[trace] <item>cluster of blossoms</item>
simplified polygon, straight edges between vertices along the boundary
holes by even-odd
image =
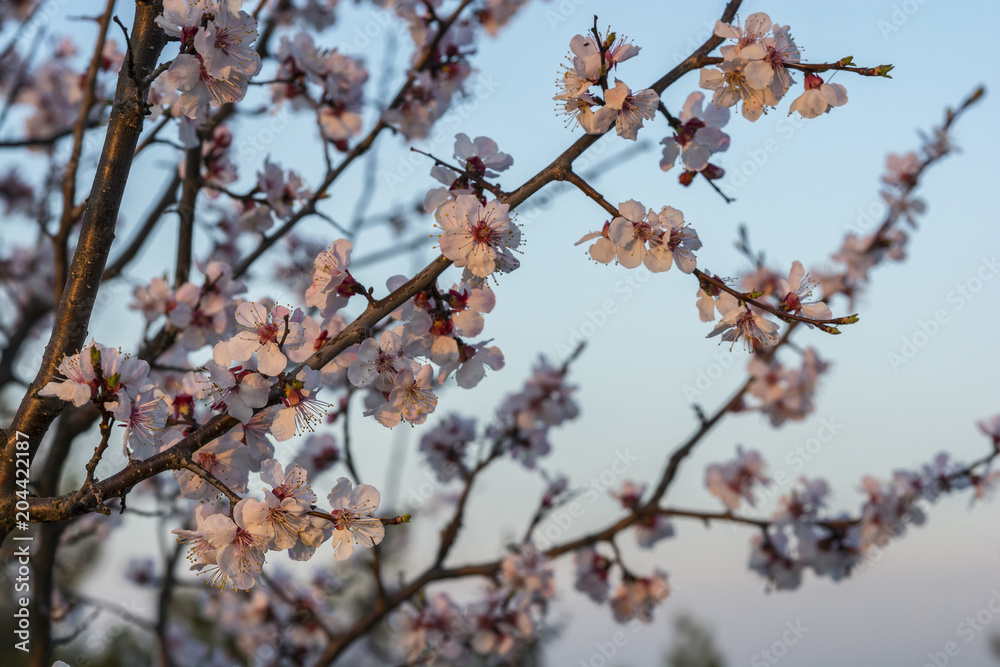
[[[485,377],[486,369],[501,370],[505,364],[500,348],[486,345],[491,341],[469,342],[465,338],[478,336],[484,328],[483,314],[492,311],[496,296],[491,289],[474,287],[464,282],[444,291],[436,285],[415,295],[391,316],[403,323],[349,348],[337,358],[337,362],[348,367],[347,378],[356,387],[369,389],[365,401],[369,414],[386,427],[392,427],[404,420],[412,424],[422,424],[436,408],[437,397],[433,390],[454,374],[459,387],[473,388]],[[389,278],[388,287],[392,291],[407,281],[404,276]],[[416,358],[423,357],[432,362],[421,364]]]
[[[765,310],[721,289],[719,285],[724,280],[714,275],[712,281],[702,280],[696,295],[700,319],[705,322],[714,321],[717,311],[721,319],[707,337],[722,334],[722,340],[729,342],[743,341],[745,346],[754,351],[760,351],[778,342],[778,325],[765,317]],[[787,279],[763,267],[746,277],[743,285],[748,291],[747,297],[769,301],[776,311],[823,322],[832,319],[832,313],[826,303],[809,301],[816,286],[806,273],[800,261],[794,261]]]
[[[409,25],[416,49],[411,64],[415,67],[421,66],[412,85],[406,88],[402,99],[383,113],[383,121],[397,128],[408,140],[427,137],[434,123],[448,111],[456,94],[463,92],[463,85],[473,70],[467,58],[475,52],[474,44],[475,30],[471,20],[463,17],[455,21],[439,39],[438,34],[442,27],[442,20],[432,9],[435,3],[428,4],[423,12],[418,11],[424,5],[410,2],[392,3],[392,7]],[[433,42],[434,48],[427,52]]]
[[[496,200],[488,201],[484,192],[490,187],[485,179],[494,178],[513,164],[513,157],[500,151],[495,142],[487,137],[477,137],[474,141],[464,134],[457,134],[453,154],[461,163],[461,174],[444,165],[437,165],[431,169],[431,176],[448,187],[433,189],[427,192],[424,201],[425,211],[435,213],[440,230],[439,243],[442,254],[458,267],[464,268],[463,281],[474,287],[483,287],[488,277],[496,272],[509,273],[520,265],[514,254],[521,242],[520,228],[509,218],[509,206]]]
[[[737,510],[743,500],[753,506],[755,501],[753,493],[755,484],[767,484],[770,480],[763,472],[766,466],[759,452],[752,450],[745,453],[741,447],[737,447],[737,459],[721,464],[712,464],[707,467],[705,482],[709,492],[718,497],[729,511]]]
[[[668,517],[657,514],[648,514],[638,519],[635,524],[635,530],[637,541],[640,547],[647,548],[652,548],[659,540],[674,537],[674,528]],[[646,484],[638,484],[626,479],[620,492],[610,494],[619,501],[623,508],[633,511],[638,510],[641,505],[641,500],[646,488]]]
[[[242,0],[164,0],[164,14],[155,20],[168,36],[181,42],[180,53],[173,60],[167,72],[167,80],[172,88],[180,93],[176,102],[177,112],[198,124],[205,120],[209,107],[241,101],[246,93],[249,79],[261,71],[261,59],[253,44],[257,37],[257,21],[241,9]]]
[[[341,579],[324,568],[316,568],[309,580],[300,580],[269,562],[267,585],[254,587],[242,595],[221,595],[209,589],[199,595],[197,616],[189,620],[190,625],[172,624],[166,633],[171,652],[179,665],[207,665],[220,666],[233,663],[237,656],[270,656],[275,646],[282,646],[281,650],[306,664],[317,663],[328,640],[324,625],[311,619],[332,617],[335,613],[334,595],[344,587]],[[191,632],[192,625],[211,630],[211,636]],[[361,561],[353,559],[338,564],[341,570]],[[309,613],[310,620],[302,623],[303,613]]]
[[[730,144],[730,137],[720,129],[729,121],[729,110],[712,102],[705,104],[703,109],[704,94],[694,91],[688,97],[678,118],[679,124],[676,128],[674,136],[664,138],[661,142],[664,146],[660,166],[663,171],[670,171],[680,156],[685,171],[680,177],[680,182],[684,185],[690,185],[696,172],[700,172],[709,179],[722,178],[725,173],[723,169],[709,162],[712,154],[726,151]]]
[[[538,552],[530,542],[517,546],[502,562],[498,582],[482,593],[482,598],[463,606],[456,603],[447,592],[439,592],[420,604],[406,604],[394,618],[395,629],[401,636],[401,646],[407,654],[407,663],[415,664],[431,661],[435,664],[464,665],[477,658],[506,663],[516,662],[545,631],[545,617],[550,601],[556,593],[554,574],[548,559]]]
[[[369,76],[361,60],[339,53],[336,49],[329,51],[317,48],[311,36],[305,32],[299,32],[291,38],[283,37],[277,51],[279,66],[272,85],[272,102],[279,106],[287,100],[295,111],[307,108],[314,109],[325,137],[341,150],[346,151],[348,147],[347,141],[361,132],[362,124],[363,87]]]
[[[309,560],[324,542],[331,541],[336,559],[343,560],[352,554],[356,543],[370,548],[384,539],[384,527],[380,519],[374,516],[380,501],[378,490],[362,483],[355,488],[347,478],[340,478],[328,496],[330,512],[319,511],[305,471],[294,465],[285,470],[277,460],[268,459],[261,462],[261,480],[271,488],[264,488],[262,499],[247,496],[235,504],[231,514],[217,511],[211,504],[203,504],[195,511],[196,527],[192,530],[175,529],[179,541],[190,545],[191,570],[208,576],[214,586],[246,591],[261,581],[261,569],[268,551],[288,551],[289,557],[298,561]]]
[[[924,213],[926,209],[926,204],[922,199],[912,196],[911,191],[916,187],[920,173],[924,167],[924,163],[920,156],[911,151],[903,155],[891,154],[887,156],[887,171],[882,178],[887,187],[880,192],[889,209],[889,220],[893,223],[900,219],[904,219],[910,226],[916,227],[916,215]]]
[[[863,236],[853,231],[847,233],[841,246],[831,257],[834,262],[844,265],[842,269],[832,269],[814,273],[826,301],[838,293],[846,296],[851,304],[868,281],[870,270],[887,260],[902,261],[906,255],[907,233],[894,224],[902,218],[915,227],[915,215],[925,210],[925,202],[911,195],[924,169],[930,164],[954,150],[947,129],[938,127],[932,135],[923,137],[923,145],[919,153],[912,152],[902,155],[890,154],[887,158],[887,170],[882,179],[886,186],[881,195],[890,207],[882,224],[873,219],[862,220],[866,226],[875,226],[875,231]]]
[[[484,437],[491,442],[490,457],[497,457],[508,453],[529,469],[534,469],[538,458],[549,453],[551,448],[548,438],[549,430],[562,424],[578,415],[578,407],[572,397],[575,387],[565,384],[565,370],[552,368],[542,357],[522,391],[508,395],[496,412],[495,419],[484,431]],[[479,438],[475,420],[449,415],[421,437],[420,450],[440,481],[445,482],[465,477],[470,469],[469,445]],[[550,484],[542,505],[548,508],[565,489],[566,479],[560,478]]]
[[[635,141],[638,130],[644,122],[653,119],[660,99],[655,91],[648,89],[633,92],[627,84],[617,79],[613,88],[608,84],[608,73],[619,64],[638,54],[641,49],[624,39],[618,40],[612,32],[605,38],[597,38],[593,35],[575,35],[570,42],[572,57],[559,82],[563,90],[553,98],[563,104],[563,113],[570,117],[570,122],[580,126],[589,134],[603,134],[614,124],[618,135]],[[597,85],[603,98],[590,91]]]
[[[743,27],[717,22],[714,35],[735,41],[721,48],[723,60],[719,67],[702,69],[700,75],[700,87],[714,91],[712,102],[720,107],[730,107],[742,102],[742,115],[749,120],[755,121],[766,111],[766,107],[775,107],[793,83],[787,66],[799,63],[800,53],[786,26],[774,25],[767,14],[758,12],[750,15]],[[814,118],[836,106],[840,106],[847,102],[846,91],[842,85],[825,83],[818,75],[811,73],[806,76],[805,92],[791,104],[789,112],[797,111],[805,118]]]
[[[30,111],[24,115],[24,129],[26,138],[43,140],[36,145],[28,144],[29,151],[52,151],[52,145],[49,139],[64,133],[71,129],[78,118],[87,93],[85,89],[86,73],[80,70],[75,58],[78,50],[69,38],[58,41],[50,57],[35,69],[29,69],[30,61],[22,59],[12,43],[0,57],[0,92],[11,104],[30,106]],[[119,70],[125,58],[114,40],[108,40],[100,57],[94,91],[94,101],[91,105],[88,122],[96,124],[100,121],[100,115],[113,96],[114,86],[108,82]]]
[[[14,48],[5,49],[10,56],[0,61],[0,67],[12,75],[9,81],[4,81],[6,77],[0,74],[0,91],[15,103],[30,106],[32,110],[25,115],[24,128],[26,136],[33,139],[48,139],[72,128],[78,117],[86,95],[85,86],[86,76],[73,61],[78,52],[70,39],[63,39],[58,43],[52,56],[36,69],[29,71],[27,63],[17,62],[18,58]],[[98,64],[98,77],[95,83],[94,95],[95,101],[89,122],[97,123],[99,111],[113,95],[114,88],[107,80],[116,74],[125,58],[113,40],[108,40]],[[51,151],[51,146],[44,141],[37,146],[29,146],[30,151]]]
[[[657,568],[649,577],[641,577],[629,572],[614,558],[604,556],[592,545],[576,551],[574,557],[575,567],[575,588],[584,593],[594,601],[600,603],[608,602],[616,622],[623,623],[636,619],[646,623],[652,622],[652,611],[669,596],[670,590],[667,574]],[[610,580],[611,570],[617,562],[621,571],[621,579],[613,594],[609,595],[611,587]]]
[[[498,452],[508,452],[530,470],[534,468],[538,458],[550,453],[551,447],[547,437],[550,429],[578,416],[579,408],[572,396],[576,388],[566,383],[566,369],[552,368],[542,356],[521,392],[508,395],[497,409],[494,420],[487,429],[487,436],[493,443]]]
[[[244,230],[259,233],[265,232],[272,227],[275,216],[282,220],[288,220],[295,211],[295,205],[303,203],[311,197],[312,193],[305,187],[300,176],[294,171],[284,171],[277,165],[266,158],[263,171],[258,172],[257,187],[243,202],[243,210],[239,217],[239,225]],[[258,192],[264,196],[263,202],[251,197]]]
[[[698,250],[702,244],[696,232],[685,223],[682,212],[666,205],[657,213],[635,200],[620,203],[618,209],[620,215],[605,224],[601,231],[588,233],[578,241],[577,245],[592,239],[598,239],[590,246],[589,253],[594,260],[606,264],[616,260],[625,268],[634,268],[643,265],[652,272],[664,272],[670,269],[675,262],[682,272],[689,274],[696,269],[696,257],[693,251]]]
[[[102,407],[126,428],[123,438],[123,445],[126,455],[131,448],[144,448],[156,441],[166,422],[166,406],[162,392],[149,379],[149,364],[145,361],[122,355],[120,350],[107,347],[93,341],[78,353],[64,358],[59,364],[58,371],[64,379],[50,381],[39,391],[39,395],[56,397],[79,407],[92,402]]]
[[[233,136],[228,126],[222,124],[218,125],[213,129],[211,137],[203,142],[199,139],[192,124],[186,123],[181,126],[180,137],[184,148],[193,148],[200,145],[202,154],[202,168],[201,175],[202,183],[208,186],[224,187],[236,181],[238,177],[237,167],[231,160],[231,152]],[[186,168],[186,161],[180,160],[178,167],[178,172],[181,178],[185,178]],[[206,195],[214,199],[218,197],[220,193],[214,188],[210,187],[205,189]]]
[[[818,576],[828,576],[837,581],[847,576],[869,558],[876,558],[892,539],[901,537],[909,524],[922,525],[926,517],[922,501],[933,502],[945,494],[973,488],[976,498],[981,498],[1000,481],[1000,472],[977,471],[979,464],[968,466],[951,461],[946,453],[940,453],[932,462],[915,471],[897,470],[887,483],[868,476],[863,478],[860,489],[866,496],[856,519],[844,514],[825,516],[820,513],[827,507],[829,485],[822,479],[800,480],[801,487],[782,497],[765,532],[752,539],[749,567],[763,576],[777,589],[791,589],[799,587],[804,569],[812,569]],[[754,486],[772,482],[764,474],[765,465],[759,453],[739,450],[738,459],[722,464],[712,464],[707,469],[706,482],[710,492],[720,498],[728,511],[737,511],[744,500],[752,505]]]
[[[765,358],[760,355],[754,355],[747,366],[750,377],[748,393],[760,401],[753,407],[769,417],[772,426],[778,427],[788,420],[799,421],[804,419],[814,411],[813,397],[821,374],[829,368],[829,364],[820,358],[815,348],[809,348],[802,352],[802,365],[797,369],[787,368],[773,357]]]

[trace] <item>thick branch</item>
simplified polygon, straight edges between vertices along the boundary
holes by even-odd
[[[80,235],[63,294],[55,316],[55,324],[40,367],[5,434],[0,465],[0,488],[9,494],[13,488],[14,454],[18,431],[25,433],[33,459],[44,433],[65,404],[60,399],[38,397],[38,390],[54,377],[59,364],[65,356],[76,353],[85,344],[90,318],[114,235],[114,230],[137,142],[143,126],[148,90],[141,82],[155,66],[166,40],[164,32],[153,20],[162,13],[162,1],[137,3],[130,50],[120,73],[106,139],[84,215]],[[6,537],[15,514],[9,508],[14,496],[6,495],[0,499],[0,537]]]

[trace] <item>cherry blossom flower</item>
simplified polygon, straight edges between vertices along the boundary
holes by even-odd
[[[662,170],[667,171],[673,167],[679,155],[682,159],[685,169],[691,171],[702,171],[709,165],[708,161],[713,153],[726,151],[730,143],[730,137],[719,129],[729,121],[729,110],[708,102],[702,111],[703,93],[694,92],[689,95],[679,116],[681,125],[673,137],[664,138],[661,142],[664,146],[660,166]]]
[[[446,592],[438,592],[429,596],[425,604],[418,608],[408,603],[401,607],[400,613],[395,617],[397,630],[400,634],[401,647],[408,656],[408,660],[412,663],[427,652],[456,664],[465,656],[464,640],[467,634],[466,625],[462,610],[455,604]]]
[[[222,589],[230,585],[236,590],[248,590],[261,581],[260,572],[265,559],[264,549],[261,538],[248,531],[244,513],[249,499],[243,499],[233,509],[233,519],[223,514],[214,514],[206,518],[203,527],[203,537],[216,551],[216,556],[221,576],[214,583]]]
[[[620,623],[624,623],[632,619],[636,618],[645,623],[652,623],[652,612],[656,605],[668,597],[670,590],[666,573],[656,569],[650,577],[640,577],[626,576],[611,598],[610,603],[615,620]]]
[[[742,115],[750,121],[755,121],[762,115],[764,108],[764,93],[760,90],[753,87],[747,79],[746,66],[748,62],[743,58],[726,59],[717,68],[704,68],[700,70],[699,87],[713,91],[712,103],[719,107],[731,107],[742,101]],[[763,57],[763,48],[761,52],[759,57]]]
[[[819,478],[810,480],[803,477],[799,480],[802,485],[802,490],[793,489],[789,496],[783,496],[779,501],[779,507],[772,517],[778,524],[811,521],[816,519],[820,510],[826,507],[826,500],[830,492],[829,486],[825,480]]]
[[[324,251],[317,256],[314,263],[314,271],[311,284],[305,293],[306,305],[319,308],[326,312],[332,301],[335,310],[347,302],[345,298],[341,304],[338,296],[337,289],[348,275],[347,270],[353,246],[349,241],[341,239],[334,242]]]
[[[167,405],[162,390],[150,387],[142,391],[138,392],[134,400],[125,392],[119,392],[112,408],[115,419],[124,427],[123,438],[123,449],[128,457],[130,449],[139,459],[145,459],[155,453],[160,441],[160,434],[164,429],[167,418]]]
[[[208,362],[205,367],[210,373],[210,379],[213,389],[213,410],[224,410],[244,424],[251,420],[254,408],[262,408],[267,404],[270,387],[269,381],[260,374],[242,366],[228,367],[228,347],[223,341],[215,346],[214,360]]]
[[[977,423],[979,430],[991,439],[992,444],[995,450],[1000,450],[1000,413],[987,420],[984,420]]]
[[[518,262],[511,254],[511,250],[517,248],[520,242],[520,229],[509,220],[507,204],[491,201],[484,206],[473,195],[460,195],[455,201],[444,204],[437,214],[442,232],[439,239],[442,254],[460,267],[466,267],[476,276],[484,279],[499,269],[498,259],[504,259],[508,265],[516,266]]]
[[[717,284],[706,282],[700,284],[695,296],[698,298],[697,305],[700,321],[705,322],[715,321],[716,301],[723,292]],[[723,279],[716,275],[713,278],[720,281]]]
[[[821,302],[813,303],[804,303],[804,300],[810,297],[815,284],[810,281],[801,262],[796,260],[793,264],[787,280],[782,279],[779,284],[777,295],[785,294],[780,298],[779,309],[794,314],[802,313],[803,316],[817,320],[827,320],[832,318],[832,312],[826,304]]]
[[[584,593],[593,600],[598,603],[602,602],[607,598],[609,590],[609,584],[608,580],[612,564],[611,560],[603,556],[592,546],[588,546],[576,551],[574,555],[574,561],[576,568],[574,588]]]
[[[920,173],[924,167],[921,159],[916,153],[911,151],[903,155],[889,153],[886,159],[886,172],[882,177],[882,181],[891,186],[901,189],[909,189],[915,186]]]
[[[244,11],[236,13],[235,9],[241,2],[224,1],[213,15],[213,19],[206,22],[194,37],[194,46],[203,59],[205,69],[210,76],[217,79],[227,77],[233,71],[253,76],[259,72],[261,67],[261,58],[252,44],[258,37],[256,20]]]
[[[638,130],[643,124],[643,120],[651,120],[655,118],[659,97],[655,91],[647,89],[632,93],[628,86],[620,80],[616,80],[615,87],[605,91],[605,109],[610,109],[613,113],[609,114],[606,121],[609,126],[612,121],[616,126],[617,135],[635,141],[637,137]]]
[[[215,13],[218,8],[217,3],[213,0],[163,0],[163,16],[158,16],[153,20],[167,35],[184,40],[192,40],[200,27],[204,13]]]
[[[269,206],[279,218],[288,219],[293,213],[293,204],[306,200],[311,194],[303,185],[300,176],[294,172],[289,171],[286,178],[280,167],[266,159],[264,165],[264,171],[258,173],[257,187],[262,191],[266,198]]]
[[[455,139],[454,156],[465,169],[463,173],[459,174],[447,167],[436,165],[431,169],[431,175],[447,187],[433,189],[427,192],[424,201],[424,210],[428,212],[434,211],[451,198],[464,194],[472,194],[472,187],[479,179],[494,178],[513,164],[513,158],[509,155],[499,151],[496,142],[487,137],[481,136],[472,141],[465,133],[458,133]]]
[[[503,369],[505,365],[505,359],[501,350],[495,346],[487,347],[489,340],[473,344],[468,344],[458,340],[456,357],[452,362],[441,365],[437,378],[437,384],[443,384],[451,374],[455,372],[456,383],[462,388],[469,389],[476,387],[485,376],[487,367],[494,371]]]
[[[528,595],[532,601],[543,601],[551,598],[555,595],[556,589],[553,570],[547,557],[540,553],[532,543],[520,544],[516,552],[505,557],[501,562],[500,573],[502,583],[508,588]]]
[[[262,462],[260,478],[270,489],[264,489],[264,502],[252,498],[246,499],[247,505],[244,512],[248,530],[261,538],[266,549],[283,550],[293,547],[299,540],[299,534],[310,525],[310,518],[306,513],[316,501],[316,495],[309,486],[306,473],[300,466],[291,465],[285,473],[279,461],[271,459]]]
[[[729,511],[738,509],[742,500],[746,500],[750,505],[754,505],[753,486],[759,483],[767,484],[771,481],[763,472],[766,466],[758,451],[752,450],[745,453],[741,447],[737,447],[737,458],[724,464],[710,464],[706,470],[706,485],[710,493],[718,497]]]
[[[98,397],[108,402],[114,402],[118,393],[127,391],[134,397],[146,385],[149,366],[146,361],[121,355],[120,351],[92,341],[78,353],[64,357],[57,369],[64,379],[48,381],[38,394],[42,396],[51,396],[70,402],[79,407]],[[96,369],[94,361],[100,362]]]
[[[461,476],[465,470],[464,463],[467,447],[477,436],[475,419],[467,419],[451,414],[422,436],[419,449],[427,459],[428,464],[435,473],[439,481],[446,482]]]
[[[282,384],[284,396],[280,399],[285,406],[277,411],[271,424],[270,431],[280,443],[286,441],[294,435],[313,430],[326,414],[329,404],[316,398],[317,392],[321,389],[319,372],[307,367],[300,371],[295,378],[286,381]]]
[[[245,492],[248,475],[248,455],[244,444],[234,439],[231,432],[225,436],[213,440],[196,451],[192,456],[193,462],[235,492]],[[199,476],[189,470],[177,470],[175,474],[182,496],[188,498],[211,498],[219,495],[219,490]]]
[[[683,273],[689,274],[693,272],[696,267],[696,257],[693,252],[701,248],[702,244],[695,230],[686,224],[682,212],[670,206],[665,206],[657,215],[659,224],[663,231],[650,241],[650,254],[656,259],[646,262],[646,267],[653,271],[652,264],[662,271],[668,270],[674,262]]]
[[[764,576],[778,590],[790,590],[800,586],[802,565],[788,555],[788,537],[782,533],[770,534],[766,537],[757,534],[752,541],[752,550],[748,567]]]
[[[327,433],[309,435],[293,462],[304,469],[313,477],[329,469],[336,463],[341,460],[341,452],[337,445],[336,437]]]
[[[618,210],[622,214],[612,220],[609,229],[609,237],[616,247],[616,255],[619,262],[626,268],[634,268],[643,263],[647,256],[647,241],[653,246],[652,240],[659,230],[659,221],[655,214],[648,216],[646,207],[636,200],[631,200],[619,204]],[[653,264],[659,268],[658,263],[654,260]]]
[[[216,509],[208,504],[200,504],[194,511],[195,528],[191,530],[185,529],[174,529],[170,531],[177,536],[177,542],[181,544],[189,544],[190,548],[186,557],[191,564],[189,569],[201,573],[204,569],[210,571],[217,568],[216,549],[206,538],[204,534],[206,521],[211,516],[217,513]]]
[[[287,359],[278,344],[297,345],[303,341],[302,325],[292,319],[292,313],[285,307],[276,305],[269,308],[266,303],[244,302],[236,308],[236,321],[243,328],[229,341],[228,350],[234,361],[246,361],[256,352],[258,371],[266,375],[275,376],[283,372],[287,364]]]
[[[396,376],[402,369],[419,370],[415,362],[404,356],[402,352],[402,340],[397,332],[389,330],[381,333],[377,342],[374,338],[365,339],[358,349],[356,359],[349,365],[348,378],[356,387],[365,387],[372,385],[380,391],[387,393],[393,390]]]
[[[176,106],[180,112],[191,119],[201,120],[205,118],[209,107],[217,107],[223,104],[241,102],[245,95],[249,76],[231,68],[228,75],[223,78],[212,78],[205,68],[202,61],[196,56],[182,53],[175,57],[166,74],[167,80],[171,86],[181,93]]]
[[[779,338],[777,332],[780,326],[763,317],[756,308],[748,304],[742,303],[729,293],[724,291],[716,302],[716,306],[721,316],[720,323],[705,337],[712,337],[723,333],[721,340],[734,343],[738,340],[743,340],[746,348],[754,350],[776,344]]]
[[[425,422],[428,415],[435,410],[437,403],[437,396],[433,393],[431,385],[434,374],[434,368],[429,364],[424,364],[416,374],[409,368],[404,368],[397,373],[394,381],[395,385],[388,397],[388,403],[400,412],[401,417],[412,424],[419,424]]]
[[[472,629],[471,646],[474,651],[483,656],[492,656],[500,662],[510,662],[508,657],[516,654],[535,634],[535,624],[526,607],[517,604],[518,600],[511,600],[508,592],[503,589],[496,589],[488,592],[485,597],[467,608],[465,615]]]
[[[822,78],[810,72],[806,77],[805,84],[805,92],[793,101],[789,109],[789,115],[796,110],[801,116],[808,119],[815,118],[824,113],[828,113],[832,107],[842,106],[848,101],[846,90],[841,84],[825,84]]]
[[[346,560],[353,553],[355,543],[369,548],[381,542],[384,536],[384,527],[379,519],[373,516],[380,502],[380,494],[372,485],[361,484],[354,488],[349,479],[340,477],[328,497],[331,508],[330,514],[334,529],[332,538],[335,558],[339,560]]]

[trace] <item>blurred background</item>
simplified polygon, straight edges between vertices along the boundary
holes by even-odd
[[[891,80],[838,73],[831,80],[846,87],[850,102],[813,121],[786,118],[801,81],[775,110],[751,124],[736,113],[726,128],[733,145],[712,161],[728,171],[719,186],[736,200],[728,204],[699,178],[687,189],[659,168],[661,138],[672,135],[662,117],[640,130],[637,143],[608,135],[582,157],[576,167],[613,204],[635,198],[650,208],[677,207],[702,238],[698,267],[723,276],[740,277],[752,268],[734,247],[740,224],[779,274],[798,259],[809,269],[823,269],[847,232],[871,233],[881,220],[880,182],[887,154],[919,149],[919,133],[940,124],[945,110],[985,84],[987,97],[958,122],[952,137],[961,150],[927,172],[917,193],[929,205],[907,245],[907,261],[880,265],[851,310],[842,299],[831,304],[835,316],[858,312],[861,320],[836,337],[800,329],[792,339],[801,347],[815,346],[832,367],[823,377],[813,417],[775,429],[756,412],[727,416],[685,463],[666,500],[670,506],[721,512],[723,506],[703,488],[705,466],[734,457],[737,445],[761,451],[772,475],[825,477],[833,488],[831,512],[858,513],[862,475],[887,479],[895,469],[917,469],[943,450],[966,463],[987,453],[990,444],[975,424],[999,412],[996,340],[1000,280],[973,280],[1000,252],[996,189],[998,59],[994,46],[1000,6],[993,2],[845,1],[833,4],[744,2],[740,16],[763,10],[778,24],[788,24],[806,62],[831,62],[850,55],[859,66],[895,65]],[[653,485],[669,454],[698,426],[694,403],[711,413],[744,382],[747,356],[710,338],[695,309],[696,280],[675,270],[656,275],[593,263],[577,239],[602,225],[607,214],[572,188],[550,185],[517,212],[526,243],[519,271],[499,277],[484,335],[503,350],[507,365],[471,391],[443,388],[436,414],[422,427],[388,430],[356,414],[352,431],[359,470],[383,495],[383,508],[429,510],[427,483],[434,478],[416,452],[421,434],[449,411],[487,422],[504,395],[519,390],[540,354],[558,363],[583,339],[587,347],[570,369],[582,416],[552,434],[553,452],[539,464],[549,473],[565,473],[576,488],[610,470],[620,451],[636,458],[608,490],[618,490],[626,479]],[[635,572],[669,571],[673,592],[649,626],[618,626],[610,614],[574,590],[571,558],[557,562],[559,593],[551,614],[562,630],[542,651],[545,665],[665,665],[672,646],[713,642],[720,660],[669,664],[906,665],[989,664],[1000,623],[989,604],[1000,597],[998,507],[994,498],[972,504],[966,491],[935,503],[923,526],[912,526],[857,575],[838,583],[808,575],[794,592],[775,592],[747,566],[752,529],[676,520],[677,536],[645,551],[628,535],[619,540],[626,564]],[[572,37],[598,23],[632,39],[643,51],[614,73],[635,90],[650,85],[708,38],[724,3],[532,1],[494,38],[480,37],[467,97],[439,122],[443,138],[414,142],[422,150],[451,161],[455,132],[491,137],[515,162],[498,181],[509,191],[539,171],[578,137],[554,111],[555,83]],[[355,240],[356,259],[412,240],[415,251],[356,269],[357,280],[380,290],[392,274],[410,275],[436,256],[431,216],[413,213],[432,181],[429,160],[409,152],[401,137],[382,135],[371,155],[350,170],[319,209],[334,219],[405,217],[405,228],[372,223]],[[542,478],[504,461],[482,479],[451,563],[496,559],[522,532],[545,488]],[[336,24],[317,42],[365,58],[370,70],[366,131],[404,77],[412,43],[402,24],[369,4],[341,3]],[[267,117],[233,120],[240,179],[231,189],[249,191],[265,156],[316,186],[325,170],[312,123],[288,123],[267,140]],[[132,288],[169,269],[175,240],[166,224],[125,278],[104,287],[91,334],[103,343],[133,350],[142,333],[140,317],[126,308]],[[92,595],[152,612],[154,600],[122,577],[131,557],[157,557],[149,523],[131,516],[99,553],[100,564],[80,586]],[[122,210],[119,239],[126,238],[178,158],[170,147],[155,147],[135,165]],[[97,3],[55,4],[43,51],[69,31],[85,54],[94,27],[73,17],[100,12]],[[441,514],[417,515],[401,568],[413,574],[433,557]],[[622,514],[617,502],[609,497],[588,505],[559,540],[585,534]],[[263,263],[245,297],[298,302]],[[949,317],[902,365],[890,362],[941,308]],[[800,465],[790,456],[830,421],[840,426],[833,438]],[[668,89],[662,100],[675,115],[699,82],[693,72]],[[41,176],[43,160],[6,150],[0,162]],[[304,221],[300,233],[326,244],[339,235],[317,218]],[[768,517],[785,489],[776,488],[744,515]],[[2,243],[23,244],[25,232],[4,221]],[[23,120],[15,111],[2,130],[4,138],[17,137]],[[312,482],[323,498],[343,469]],[[246,99],[247,108],[267,103],[269,92],[257,87]],[[278,447],[278,459],[292,461],[297,440]],[[43,340],[19,362],[36,368]],[[93,169],[101,144],[85,150],[85,167]],[[962,285],[972,296],[959,304],[948,295]],[[293,575],[316,564],[281,563]],[[455,587],[471,597],[476,581]],[[106,460],[105,476],[124,461]],[[953,641],[959,654],[942,653]]]

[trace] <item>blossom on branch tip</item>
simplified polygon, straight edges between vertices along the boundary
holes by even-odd
[[[380,519],[373,516],[380,502],[380,494],[372,485],[361,484],[354,488],[349,478],[341,477],[328,496],[331,509],[329,516],[334,528],[332,539],[335,558],[340,561],[349,558],[353,552],[356,544],[369,548],[381,542],[384,536],[384,527]]]
[[[788,279],[781,279],[775,296],[780,297],[779,306],[780,310],[794,314],[801,314],[805,317],[816,320],[827,320],[832,318],[832,313],[829,307],[823,302],[809,303],[804,303],[804,300],[810,297],[815,286],[809,279],[800,261],[796,260],[792,265]]]

